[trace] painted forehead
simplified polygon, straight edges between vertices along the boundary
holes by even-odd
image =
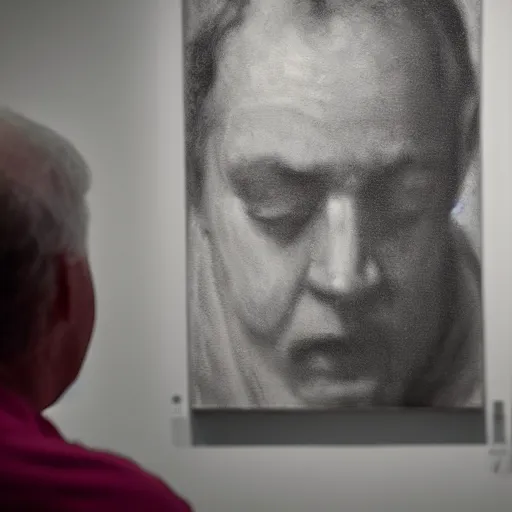
[[[253,9],[248,11],[245,23],[227,37],[219,57],[219,67],[213,96],[216,102],[232,105],[252,97],[295,97],[303,92],[312,100],[316,97],[327,101],[341,92],[340,85],[344,84],[348,87],[394,87],[393,83],[386,85],[386,78],[414,81],[425,86],[436,86],[440,75],[439,63],[434,57],[433,38],[417,24],[404,15],[392,18],[380,16],[370,11],[358,10],[349,15],[334,14],[322,19],[291,11],[288,4],[288,9]]]

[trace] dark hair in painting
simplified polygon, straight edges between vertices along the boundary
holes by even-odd
[[[201,195],[203,176],[203,158],[204,148],[208,133],[205,111],[205,107],[209,93],[215,84],[217,65],[223,43],[228,35],[243,24],[245,11],[251,0],[230,0],[225,2],[223,7],[217,15],[209,19],[199,30],[196,36],[185,48],[186,150],[187,185],[189,199],[196,205]],[[393,16],[392,7],[399,5],[413,13],[422,26],[431,31],[437,41],[439,57],[443,74],[442,79],[452,85],[456,74],[458,110],[478,91],[470,55],[466,27],[461,13],[454,0],[289,0],[297,2],[308,2],[310,9],[309,14],[322,19],[335,11],[360,5],[384,15]],[[469,148],[472,152],[478,144],[478,113],[476,111],[470,128],[469,139]],[[451,60],[451,64],[447,64],[447,60]]]
[[[205,125],[203,121],[204,107],[207,97],[215,82],[219,52],[226,37],[232,30],[242,24],[245,10],[251,0],[231,0],[226,2],[220,12],[214,17],[208,20],[191,43],[185,47],[185,103],[186,113],[185,117],[187,185],[188,197],[195,199],[199,198],[202,182],[202,170],[203,166],[202,157],[206,135]]]

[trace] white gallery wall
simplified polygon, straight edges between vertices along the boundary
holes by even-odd
[[[72,139],[87,158],[93,170],[93,187],[90,197],[92,219],[90,245],[98,297],[98,317],[93,343],[80,380],[48,414],[70,439],[124,453],[163,477],[180,493],[188,497],[198,512],[397,512],[510,511],[512,506],[512,476],[491,475],[486,447],[244,448],[172,448],[170,395],[181,392],[186,398],[185,207],[180,0],[0,0],[0,102],[55,128]],[[487,363],[494,365],[491,389],[505,389],[510,352],[504,343],[512,329],[506,307],[512,277],[508,265],[512,251],[507,229],[512,208],[504,204],[512,188],[512,178],[502,169],[512,162],[508,143],[512,110],[494,94],[483,128],[494,131],[489,147],[490,166],[502,182],[490,181],[483,194],[492,194],[492,205],[484,208],[484,251],[496,251],[488,284],[494,298],[485,331],[495,340]],[[511,87],[510,64],[497,65],[502,47],[512,48],[508,31],[512,17],[512,0],[487,0],[484,29],[492,24],[493,40],[481,59],[495,78],[486,85],[502,92]],[[499,69],[510,78],[497,81]]]

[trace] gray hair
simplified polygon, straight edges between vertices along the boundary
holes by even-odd
[[[90,171],[83,157],[71,143],[51,129],[9,109],[0,107],[0,335],[0,362],[21,353],[42,326],[47,309],[54,295],[55,271],[55,255],[64,253],[77,258],[85,256],[87,251],[88,210],[85,197],[90,185],[91,178]],[[1,159],[2,152],[7,155],[13,150],[5,140],[5,134],[12,134],[21,144],[21,148],[38,156],[34,159],[27,159],[27,168],[9,168],[9,159]]]

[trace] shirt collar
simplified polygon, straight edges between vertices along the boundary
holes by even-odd
[[[28,431],[35,431],[45,436],[52,437],[62,437],[57,429],[48,421],[23,397],[17,393],[5,387],[0,385],[0,433],[5,434],[8,432],[22,433]]]

